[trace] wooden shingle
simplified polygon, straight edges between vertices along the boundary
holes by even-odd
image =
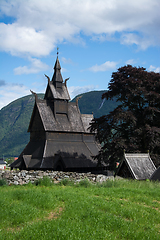
[[[116,175],[126,178],[131,178],[139,180],[149,179],[153,173],[156,169],[156,168],[153,162],[150,157],[149,153],[124,153],[124,156],[117,170]]]

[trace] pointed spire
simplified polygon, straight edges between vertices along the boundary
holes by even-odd
[[[61,68],[58,57],[57,55],[56,64],[55,62],[54,70],[57,70],[55,69],[60,70],[61,70]]]
[[[54,66],[54,73],[52,79],[52,81],[54,85],[57,89],[58,86],[58,88],[62,88],[62,84],[63,80],[61,73],[60,69],[61,71],[61,68],[60,63],[58,57],[59,51],[58,53],[59,48],[57,46],[57,57],[56,62]]]

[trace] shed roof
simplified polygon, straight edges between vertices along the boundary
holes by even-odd
[[[150,178],[150,180],[159,181],[160,181],[160,167],[158,167],[153,173]]]
[[[125,153],[122,161],[118,168],[116,175],[119,175],[120,172],[122,167],[124,166],[124,162],[126,166],[131,174],[131,175],[133,178],[138,180],[149,179],[153,173],[156,169],[156,168],[153,162],[150,157],[149,153]]]

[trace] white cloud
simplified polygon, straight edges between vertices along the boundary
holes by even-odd
[[[126,61],[127,66],[128,65],[132,65],[136,63],[137,62],[133,59],[130,59]]]
[[[95,72],[97,72],[101,71],[102,72],[107,71],[113,69],[115,69],[117,64],[117,62],[110,61],[106,61],[106,62],[100,65],[97,65],[97,64],[89,68],[88,70]]]
[[[37,30],[32,27],[18,25],[17,23],[9,24],[0,23],[0,50],[4,51],[9,52],[13,55],[24,55],[29,56],[27,55],[39,56],[43,56],[48,55],[51,51],[53,49],[54,45],[48,36],[47,37],[43,31],[35,31]]]
[[[0,109],[12,102],[12,101],[17,100],[17,99],[31,94],[30,89],[26,86],[22,84],[13,83],[11,84],[5,83],[4,85],[0,86]],[[37,93],[44,93],[46,88],[46,81],[43,83],[37,82],[39,83],[33,82],[32,85],[31,90],[32,90]]]
[[[32,64],[28,67],[29,66],[20,66],[14,69],[14,74],[17,75],[26,74],[37,73],[41,71],[43,71],[48,69],[48,65],[44,63],[42,63],[39,59],[33,58],[29,58],[29,60],[31,63]]]
[[[148,71],[152,71],[156,73],[160,73],[160,67],[156,67],[152,65],[151,64],[148,70]]]
[[[137,45],[139,49],[144,50],[146,50],[149,46],[153,44],[154,45],[155,45],[154,41],[151,40],[153,40],[151,35],[151,37],[148,36],[148,38],[145,36],[141,36],[137,34],[133,33],[124,33],[123,35],[122,33],[120,40],[121,44],[128,45],[133,45],[133,44]]]
[[[82,33],[103,41],[117,38],[113,35],[118,32],[120,36],[120,42],[123,44],[135,44],[144,50],[151,45],[160,45],[160,39],[159,28],[160,16],[159,12],[160,6],[160,0],[137,0],[133,1],[123,0],[119,1],[111,0],[83,0],[79,1],[71,0],[61,0],[57,1],[49,0],[27,0],[23,1],[19,0],[0,0],[1,15],[12,17],[16,20],[11,24],[0,23],[0,50],[9,52],[13,55],[47,56],[59,42],[67,41],[84,44],[84,40],[80,37]]]
[[[64,57],[61,58],[63,63],[68,64],[73,64],[72,60],[70,59],[71,58],[67,59]]]
[[[61,72],[64,73],[64,72],[68,72],[69,71],[65,68],[61,68]]]
[[[98,90],[98,86],[90,85],[86,85],[88,86],[74,86],[68,87],[68,89],[71,99],[72,99],[79,94],[87,92],[96,90],[97,88]]]
[[[9,104],[11,102],[17,99],[26,95],[29,95],[30,93],[29,89],[27,89],[27,87],[23,85],[17,84],[10,84],[12,85],[6,84],[5,86],[1,87],[0,88],[0,109],[5,106]]]

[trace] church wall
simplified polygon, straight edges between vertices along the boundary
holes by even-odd
[[[30,132],[30,141],[36,141],[45,140],[46,139],[46,135],[45,131],[41,130],[40,132],[40,130],[38,131]]]

